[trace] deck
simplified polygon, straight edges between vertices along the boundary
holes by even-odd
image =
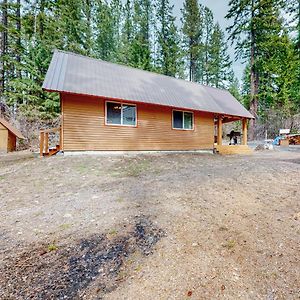
[[[253,154],[253,150],[247,145],[215,145],[215,149],[217,153],[224,155],[230,155],[234,154],[247,155]]]

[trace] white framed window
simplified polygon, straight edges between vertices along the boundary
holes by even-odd
[[[193,130],[194,128],[194,116],[193,112],[183,111],[177,110],[173,110],[172,113],[172,127],[173,129],[186,130]]]
[[[132,104],[127,104],[119,102],[110,101],[106,101],[105,106],[105,124],[108,125],[112,125],[127,126],[136,127],[137,125],[137,116],[136,105]]]

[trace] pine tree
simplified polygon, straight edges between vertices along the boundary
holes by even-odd
[[[72,51],[78,53],[85,54],[84,45],[86,29],[86,23],[83,17],[83,13],[84,9],[82,0],[59,0],[58,3],[58,20],[61,20],[58,23],[60,27],[60,31],[62,32],[63,36],[64,45],[63,46],[65,50]]]
[[[158,64],[158,71],[166,75],[175,77],[179,75],[180,76],[182,72],[181,55],[181,50],[179,45],[180,41],[177,28],[175,24],[176,18],[172,15],[174,5],[170,6],[169,0],[158,0],[156,5],[157,7],[157,18],[156,16],[157,24],[157,41],[159,52],[157,60]]]
[[[50,117],[55,115],[59,110],[59,103],[57,95],[50,95],[42,91],[41,86],[51,58],[51,51],[56,45],[55,39],[57,35],[55,25],[57,21],[53,16],[49,16],[49,10],[55,9],[54,3],[43,1],[38,1],[34,6],[30,3],[26,6],[24,5],[21,10],[17,0],[15,8],[17,16],[19,10],[24,12],[21,18],[22,26],[20,26],[18,17],[16,20],[17,36],[11,35],[11,39],[15,37],[15,42],[11,42],[11,46],[16,45],[13,49],[16,49],[11,56],[14,62],[20,60],[20,64],[16,64],[15,76],[10,79],[5,92],[8,104],[13,105],[15,109],[23,111],[25,115],[30,116]]]
[[[234,75],[233,71],[231,71],[229,77],[230,77],[229,81],[230,83],[228,87],[228,90],[238,101],[242,102],[242,98],[240,89],[240,85],[239,81]]]
[[[151,31],[153,23],[152,8],[152,4],[151,0],[134,0],[133,13],[133,36],[129,56],[130,54],[130,65],[134,67],[140,68],[144,70],[152,70],[151,43]]]
[[[130,65],[131,65],[131,54],[130,56],[131,50],[131,46],[133,38],[134,33],[133,30],[133,11],[132,4],[131,0],[127,0],[123,8],[122,9],[122,20],[123,20],[121,29],[120,46],[118,54],[118,61],[125,64]]]
[[[117,62],[119,61],[118,57],[121,46],[121,32],[122,16],[122,12],[123,8],[121,0],[112,0],[110,4],[111,18],[112,20],[111,25],[112,23],[112,30],[114,45],[114,55],[112,59],[112,61]]]
[[[114,55],[116,51],[114,40],[114,31],[112,14],[110,6],[105,2],[98,0],[97,2],[97,6],[95,20],[96,34],[96,38],[95,49],[96,57],[109,61],[113,60]]]
[[[212,70],[212,66],[210,66],[210,53],[217,45],[216,46],[218,36],[216,36],[216,31],[214,28],[214,20],[212,11],[209,8],[205,7],[204,10],[203,21],[204,19],[203,30],[203,62],[202,66],[203,68],[202,75],[203,73],[203,78],[202,82],[207,85],[211,85],[210,84],[212,80],[211,74]],[[215,60],[216,56],[211,59]],[[211,44],[214,43],[214,45]]]
[[[199,53],[201,44],[202,26],[200,10],[197,0],[185,0],[182,10],[181,9],[182,14],[182,18],[181,20],[183,25],[182,27],[184,46],[187,62],[188,62],[189,78],[190,81],[197,81],[197,62],[199,59]]]
[[[250,92],[251,96],[250,107],[250,111],[255,118],[250,121],[249,136],[250,139],[254,139],[256,124],[256,120],[258,116],[259,105],[260,75],[260,70],[259,70],[261,58],[267,53],[264,50],[264,43],[269,40],[269,35],[274,29],[272,25],[277,26],[272,22],[278,13],[279,5],[279,0],[231,0],[229,3],[229,11],[225,18],[233,19],[233,24],[228,28],[231,40],[236,42],[236,51],[237,57],[250,60]]]
[[[82,4],[82,13],[84,22],[83,35],[83,42],[84,54],[88,55],[89,56],[93,56],[94,42],[93,35],[94,25],[93,21],[93,17],[95,6],[95,1],[93,0],[84,0]]]
[[[231,78],[232,80],[232,71],[231,67],[232,63],[229,56],[228,52],[228,48],[227,44],[225,40],[225,36],[218,23],[213,26],[213,32],[210,38],[209,38],[207,54],[207,60],[206,62],[207,66],[205,72],[206,80],[206,84],[213,86],[217,88],[224,88],[228,87],[228,83]]]
[[[3,93],[5,90],[6,76],[6,59],[8,44],[8,29],[7,31],[8,23],[8,19],[7,15],[8,5],[7,0],[3,0],[1,7],[1,48],[0,50],[1,58],[0,64],[1,62],[1,70],[0,87],[0,91]]]

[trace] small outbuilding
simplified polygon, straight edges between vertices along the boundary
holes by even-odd
[[[0,152],[6,152],[4,153],[15,151],[16,149],[16,144],[17,138],[22,139],[24,139],[24,137],[20,131],[18,130],[4,119],[0,117]]]

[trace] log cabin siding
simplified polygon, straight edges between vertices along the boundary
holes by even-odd
[[[16,150],[16,136],[12,133],[4,126],[1,123],[0,126],[0,151],[3,152],[11,152]]]
[[[6,127],[4,127],[1,123],[0,126],[0,152],[5,152],[6,154],[8,147],[8,131]]]
[[[172,108],[150,104],[136,103],[137,115],[137,127],[130,127],[114,125],[105,125],[105,101],[111,101],[108,99],[102,99],[98,97],[93,97],[68,94],[61,94],[62,108],[62,119],[63,151],[92,151],[103,150],[107,151],[116,150],[186,150],[213,149],[214,137],[214,114],[194,111],[194,130],[178,130],[172,129]]]
[[[15,151],[16,149],[16,136],[10,132],[8,132],[7,150],[9,152]]]

